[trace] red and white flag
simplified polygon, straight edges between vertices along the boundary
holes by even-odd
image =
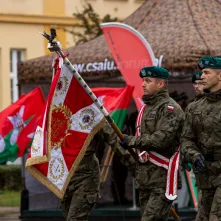
[[[37,179],[45,185],[48,189],[54,193],[60,198],[62,198],[69,182],[85,153],[87,148],[96,132],[102,127],[105,120],[103,115],[94,103],[90,97],[85,91],[66,66],[61,67],[56,66],[57,72],[53,80],[48,98],[46,111],[41,125],[37,128],[31,148],[29,156],[26,163],[26,169]],[[107,89],[95,89],[94,92],[102,104],[110,104],[108,111],[113,108],[111,105],[115,99],[122,102],[128,99],[126,97],[122,98],[128,90],[131,99],[133,88],[128,86],[125,90],[121,88],[119,89],[110,89],[108,98]]]
[[[94,104],[90,97],[78,82],[65,65],[60,68],[56,67],[57,72],[53,80],[52,86],[50,90],[45,114],[42,125],[37,128],[31,148],[29,156],[26,163],[26,168],[32,175],[38,179],[50,189],[59,197],[62,197],[69,181],[84,155],[84,154],[94,135],[101,127],[104,119],[103,115]]]

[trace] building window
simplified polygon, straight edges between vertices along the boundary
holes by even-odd
[[[17,101],[19,96],[18,85],[18,80],[17,67],[17,63],[24,60],[24,56],[25,50],[23,49],[11,49],[10,52],[10,69],[11,89],[11,101],[13,102]]]

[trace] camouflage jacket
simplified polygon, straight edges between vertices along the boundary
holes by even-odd
[[[195,108],[193,107],[197,102],[198,101],[206,96],[202,95],[200,96],[196,96],[194,100],[189,103],[185,110],[185,116],[186,118],[186,113],[190,111],[191,108]]]
[[[194,98],[195,99],[191,101],[186,108],[185,111],[186,112],[189,110],[192,105],[193,105],[199,100],[205,96],[203,95],[199,95],[201,96],[197,96]]]
[[[184,114],[181,108],[173,99],[169,97],[168,91],[165,89],[152,96],[144,96],[143,99],[146,105],[142,118],[141,123],[141,136],[128,136],[128,146],[132,148],[148,151],[154,151],[165,156],[170,157],[177,151],[179,144],[179,139],[182,129],[183,122],[184,118]],[[135,177],[138,188],[143,189],[149,189],[157,187],[165,188],[166,184],[166,178],[167,172],[164,168],[156,166],[148,161],[146,164],[137,164],[136,172],[135,173]]]
[[[197,101],[189,107],[185,114],[185,121],[181,137],[181,150],[186,160],[194,164],[195,159],[199,154],[203,154],[206,161],[207,169],[204,174],[197,172],[193,166],[193,168],[197,181],[197,185],[201,188],[212,188],[216,186],[221,184],[221,120],[221,91],[217,91],[219,92],[207,94],[202,98]]]

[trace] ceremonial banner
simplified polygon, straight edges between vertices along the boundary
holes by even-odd
[[[40,115],[44,107],[45,103],[44,99],[43,94],[40,87],[33,90],[26,95],[22,95],[19,100],[12,104],[0,113],[0,163],[9,161],[14,162],[21,154],[18,155],[19,151],[19,148],[17,144],[17,140],[20,134],[27,125],[29,124],[30,120]]]
[[[45,116],[42,124],[37,128],[31,148],[31,150],[26,163],[26,168],[30,174],[31,174],[60,198],[62,198],[69,182],[85,153],[87,148],[96,132],[103,126],[104,120],[103,115],[90,97],[85,91],[66,66],[62,66],[62,69],[58,68],[49,94]],[[97,95],[100,102],[105,104],[108,100],[114,101],[116,99],[123,100],[121,94],[125,95],[124,90],[121,89],[122,93],[114,92],[117,89],[112,89],[110,97],[108,99],[108,93],[101,93],[102,89],[97,90]],[[126,89],[130,90],[132,95],[131,86]],[[109,110],[113,110],[113,106],[110,106]]]
[[[25,152],[25,151],[29,150],[30,146],[31,146],[32,142],[37,126],[42,124],[43,118],[43,114],[44,112],[38,116],[35,116],[21,132],[18,137],[17,141],[18,151],[18,157],[22,157]]]
[[[156,58],[155,60],[154,54],[150,46],[144,37],[137,31],[133,28],[125,24],[121,23],[117,23],[113,22],[114,23],[105,23],[101,24],[101,27],[109,47],[113,57],[117,65],[127,84],[130,85],[135,86],[133,97],[138,110],[140,110],[143,105],[142,99],[143,93],[142,86],[142,80],[139,76],[140,69],[146,66],[150,66],[157,65]]]

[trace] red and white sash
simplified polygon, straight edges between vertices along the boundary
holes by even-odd
[[[143,151],[141,152],[140,150],[136,149],[139,159],[140,162],[143,163],[147,162],[148,160],[155,165],[165,168],[167,171],[167,178],[166,191],[165,195],[167,199],[171,200],[175,200],[177,197],[177,188],[178,172],[179,168],[180,152],[178,148],[178,151],[170,158],[168,158],[160,154],[153,151]],[[136,136],[140,136],[141,134],[141,122],[143,114],[143,113],[146,107],[146,105],[144,105],[141,109],[138,115],[136,125]]]

